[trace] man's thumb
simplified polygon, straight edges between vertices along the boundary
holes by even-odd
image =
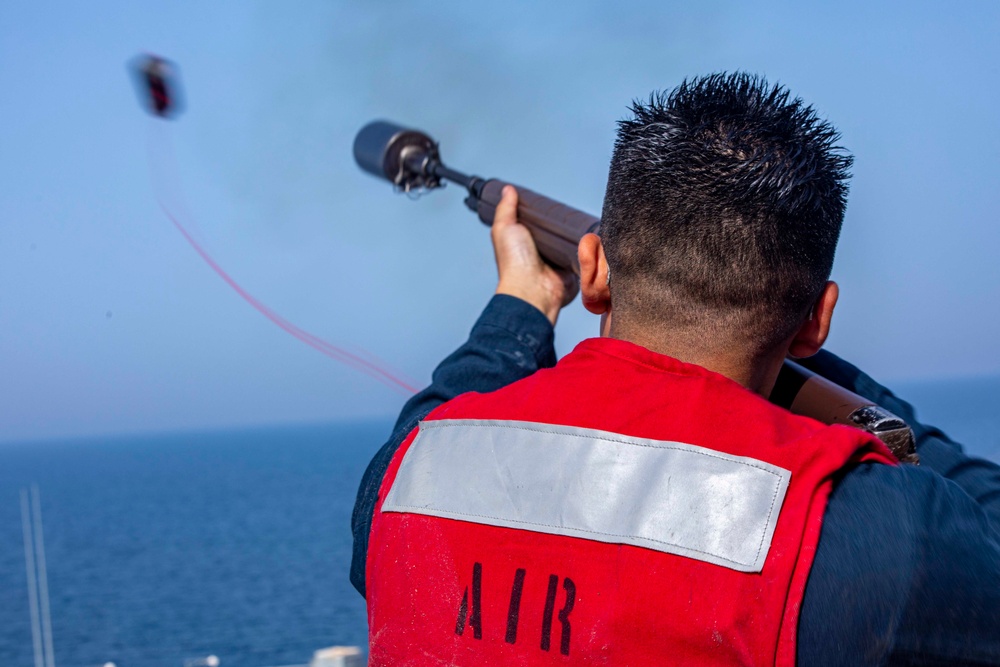
[[[494,217],[494,225],[500,224],[502,227],[516,222],[517,218],[517,207],[518,199],[516,190],[512,185],[507,185],[503,187],[501,199],[497,206]]]

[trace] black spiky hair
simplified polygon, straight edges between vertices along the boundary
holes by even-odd
[[[655,303],[673,319],[698,323],[701,313],[755,322],[753,337],[758,346],[770,344],[797,323],[829,278],[845,209],[852,157],[838,145],[839,132],[781,85],[770,85],[763,77],[739,72],[714,74],[684,81],[670,92],[653,92],[646,102],[633,101],[630,118],[620,121],[602,219],[602,235],[617,284],[617,305],[640,304],[648,312]]]

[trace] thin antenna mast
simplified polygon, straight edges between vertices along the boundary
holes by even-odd
[[[46,561],[45,555],[39,491],[37,484],[33,484],[31,489],[34,506],[34,531],[36,556],[38,561],[38,573],[42,629],[46,660],[46,667],[55,667],[48,587]]]
[[[39,617],[37,583],[33,545],[31,518],[29,506],[29,498],[27,489],[21,489],[21,504],[24,545],[31,624],[34,654],[34,667],[44,667],[43,662],[42,643]]]

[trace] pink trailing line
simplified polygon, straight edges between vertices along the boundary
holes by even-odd
[[[157,183],[153,145],[153,139],[151,134],[149,147],[153,184],[159,206],[180,233],[211,269],[237,293],[247,303],[280,328],[302,342],[328,357],[375,379],[395,389],[408,394],[416,393],[417,389],[409,382],[387,368],[385,364],[377,360],[370,361],[300,328],[279,315],[248,292],[219,265],[197,241],[187,228],[165,203],[163,195]]]

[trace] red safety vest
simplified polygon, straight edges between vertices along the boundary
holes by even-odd
[[[555,366],[491,394],[466,394],[439,407],[403,442],[384,475],[371,529],[366,573],[371,665],[794,665],[799,612],[833,480],[837,472],[863,461],[895,462],[881,441],[849,427],[829,426],[788,413],[720,375],[617,339],[586,339]]]

